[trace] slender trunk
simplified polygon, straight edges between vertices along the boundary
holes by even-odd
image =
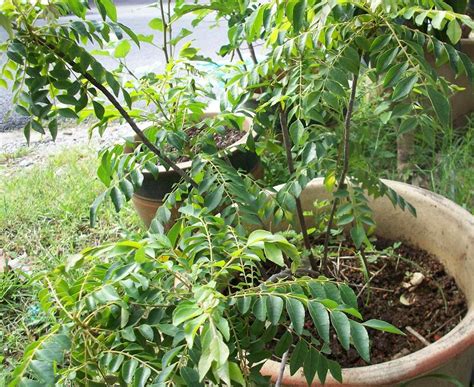
[[[407,170],[411,169],[412,165],[412,159],[414,155],[415,151],[414,142],[414,133],[410,132],[401,134],[397,138],[397,172],[401,178]]]
[[[248,45],[252,60],[255,63],[253,64],[258,64],[258,62],[254,48],[252,44],[253,43],[248,43]]]
[[[351,90],[351,94],[345,118],[343,141],[343,165],[339,181],[337,186],[337,190],[342,190],[345,186],[345,179],[346,179],[349,167],[350,147],[350,132],[351,122],[356,94],[358,79],[358,74],[355,74],[353,80]],[[327,261],[329,244],[330,234],[333,224],[335,213],[338,203],[338,199],[334,197],[333,205],[331,210],[326,232],[324,244],[324,251],[322,263],[323,272],[327,272]]]
[[[295,197],[297,217],[299,222],[304,243],[305,247],[309,253],[309,259],[312,270],[317,270],[318,266],[316,261],[312,253],[311,245],[303,212],[300,197]],[[295,170],[293,162],[293,158],[291,152],[291,139],[290,141],[288,126],[286,112],[281,110],[280,114],[280,118],[282,129],[283,135],[284,145],[286,152],[288,167],[290,174],[294,174]]]
[[[247,67],[246,65],[240,49],[241,48],[236,48],[236,51],[238,56],[240,60],[243,64],[244,70],[247,71]]]

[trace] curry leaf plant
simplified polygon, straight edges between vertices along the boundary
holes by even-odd
[[[10,36],[2,46],[8,57],[1,72],[4,78],[11,80],[17,112],[32,118],[23,130],[28,141],[32,130],[42,133],[49,131],[54,139],[57,134],[58,120],[63,119],[83,120],[91,116],[97,120],[92,129],[98,128],[101,134],[110,123],[122,118],[131,128],[145,149],[156,156],[158,162],[178,173],[190,185],[197,188],[197,183],[173,161],[154,139],[150,139],[144,132],[142,122],[150,118],[149,111],[132,106],[139,99],[147,103],[152,102],[163,120],[168,121],[172,119],[163,111],[162,102],[144,86],[138,94],[132,82],[122,82],[124,74],[132,75],[124,60],[131,47],[129,40],[138,46],[149,41],[146,37],[138,36],[126,26],[118,22],[115,6],[112,1],[97,0],[96,4],[103,21],[85,20],[87,5],[79,1],[26,2],[4,1],[1,7],[2,23]],[[96,54],[105,52],[111,45],[119,66],[116,71],[107,70],[87,48],[88,42],[105,50],[92,50]],[[190,98],[182,98],[181,104],[193,114],[202,104],[195,101],[199,96],[194,93]],[[183,61],[195,55],[196,51],[188,46],[182,48]],[[114,204],[118,203],[117,187],[113,187],[104,194],[111,196]],[[178,97],[187,96],[185,91],[177,87],[173,90]],[[186,118],[181,110],[176,113],[175,122]],[[69,20],[67,14],[75,14],[75,18]],[[187,65],[186,70],[193,71],[192,65]],[[195,91],[192,82],[188,89]],[[127,195],[123,183],[120,188]],[[170,71],[167,79],[174,78]]]
[[[328,373],[341,381],[341,367],[327,356],[333,333],[344,348],[354,347],[366,361],[370,360],[367,327],[400,334],[395,327],[377,320],[364,321],[357,308],[356,296],[347,284],[337,283],[324,277],[310,278],[300,273],[300,255],[297,248],[280,235],[261,230],[253,231],[246,237],[198,204],[194,203],[180,208],[181,217],[166,234],[150,234],[142,240],[128,240],[87,249],[71,258],[52,272],[37,278],[45,284],[39,295],[42,306],[56,322],[48,334],[27,348],[22,362],[13,373],[11,386],[37,384],[46,385],[99,385],[114,384],[137,385],[266,385],[270,381],[259,373],[263,361],[274,356],[279,357],[293,347],[289,362],[292,374],[302,367],[309,384],[317,375],[323,383]],[[277,267],[291,266],[294,276],[261,282],[264,261],[270,261]]]
[[[7,1],[2,6],[3,21],[11,36],[3,46],[8,58],[3,68],[3,76],[13,81],[12,87],[18,112],[32,118],[23,131],[28,141],[32,130],[42,133],[49,130],[54,139],[57,134],[58,120],[65,119],[81,120],[94,119],[91,130],[98,130],[101,135],[111,123],[119,119],[124,120],[136,134],[131,146],[139,144],[133,152],[127,152],[125,144],[115,145],[102,153],[98,176],[108,189],[91,204],[91,224],[95,221],[98,206],[109,196],[118,212],[143,181],[143,172],[149,172],[156,176],[159,166],[174,170],[186,183],[183,194],[189,186],[196,188],[204,181],[208,187],[214,181],[219,184],[230,183],[230,173],[218,170],[221,163],[209,161],[213,158],[200,157],[191,171],[184,171],[177,165],[181,156],[192,160],[197,149],[212,156],[216,153],[215,135],[224,128],[242,129],[245,115],[228,112],[203,120],[204,111],[214,96],[213,86],[209,81],[209,75],[197,66],[197,62],[210,62],[186,41],[174,58],[172,55],[179,41],[185,37],[182,33],[174,38],[169,35],[172,21],[170,15],[162,32],[168,37],[165,47],[167,64],[161,75],[151,71],[139,76],[127,64],[126,57],[132,45],[154,44],[149,37],[137,35],[126,26],[118,22],[114,2],[96,3],[103,21],[90,21],[85,18],[87,6],[81,2],[57,1],[45,3]],[[241,191],[241,198],[231,198],[230,192],[238,192],[242,187],[234,183],[232,187],[224,188],[223,200],[247,205],[247,213],[259,208],[251,205],[251,201],[242,198],[247,190]],[[116,58],[118,67],[113,71],[105,68],[98,59],[102,54]],[[187,135],[188,129],[200,129],[199,135]],[[167,205],[172,206],[180,195],[178,191]],[[150,23],[151,27],[158,27],[159,22],[153,18]],[[91,42],[97,47],[91,50],[86,46]],[[67,13],[74,13],[76,18],[68,19]],[[235,207],[230,207],[229,213],[231,218]]]
[[[56,322],[48,334],[26,348],[23,360],[13,373],[11,385],[150,385],[249,385],[270,383],[259,372],[265,360],[275,358],[289,364],[292,375],[302,368],[308,384],[317,377],[323,384],[328,374],[341,381],[341,366],[330,357],[332,337],[346,350],[353,346],[364,360],[370,361],[370,341],[366,328],[402,333],[390,325],[377,320],[363,321],[351,286],[328,278],[331,268],[327,258],[330,236],[345,228],[362,255],[375,226],[366,195],[387,195],[396,206],[415,212],[414,208],[351,156],[351,140],[358,132],[351,119],[363,95],[357,89],[363,82],[384,98],[387,121],[413,131],[422,122],[438,121],[449,126],[449,94],[453,88],[430,67],[425,57],[426,50],[436,53],[439,64],[449,62],[457,74],[473,76],[472,62],[454,47],[460,37],[456,25],[473,23],[441,1],[367,1],[301,0],[177,2],[178,17],[192,11],[196,16],[195,24],[211,13],[228,21],[230,44],[221,53],[239,52],[243,44],[264,44],[264,56],[251,64],[238,63],[226,82],[225,112],[204,123],[198,121],[212,92],[198,81],[206,77],[193,62],[200,58],[197,49],[185,44],[175,58],[169,45],[172,20],[160,1],[161,18],[151,20],[151,27],[165,32],[162,47],[169,61],[163,74],[150,73],[138,77],[127,67],[126,56],[133,44],[147,44],[151,39],[137,35],[119,22],[112,0],[95,0],[103,21],[86,20],[87,2],[75,0],[29,2],[8,0],[1,5],[0,23],[10,35],[3,47],[8,57],[3,69],[3,77],[12,80],[19,112],[33,118],[24,130],[27,137],[31,130],[56,134],[58,118],[83,119],[92,115],[101,133],[114,120],[122,117],[138,136],[137,149],[127,154],[121,144],[101,153],[99,176],[108,189],[92,206],[93,213],[102,199],[109,194],[118,211],[143,180],[143,170],[154,174],[160,164],[173,169],[183,178],[164,203],[143,240],[130,240],[88,249],[51,272],[37,278],[45,284],[39,296],[43,308]],[[197,155],[186,147],[185,127],[204,124],[210,135],[222,125],[240,126],[247,111],[242,105],[250,96],[259,98],[255,116],[264,140],[269,129],[281,132],[290,178],[270,199],[263,186],[233,168],[214,149]],[[324,177],[326,188],[332,194],[322,226],[307,231],[299,200],[302,190],[316,176]],[[282,235],[267,230],[283,219],[300,223],[306,248],[302,253]],[[85,46],[94,41],[104,53],[109,50],[119,63],[116,71],[107,70]],[[326,245],[321,256],[311,253],[308,237],[311,232]],[[193,166],[184,172],[178,165],[175,150],[190,157]],[[449,23],[451,43],[437,39],[430,29],[441,30]],[[255,148],[255,139],[250,135],[246,146]],[[314,262],[319,258],[323,267],[318,274]],[[153,107],[151,114],[138,101]],[[308,269],[305,258],[309,256],[313,269]],[[415,27],[428,23],[430,30]],[[165,233],[165,222],[172,227]]]
[[[473,21],[466,15],[460,14],[444,1],[327,1],[291,0],[286,2],[270,1],[256,6],[244,23],[266,48],[266,56],[250,69],[236,65],[226,85],[229,104],[238,110],[252,96],[258,100],[255,119],[269,124],[283,133],[284,145],[291,156],[287,158],[291,177],[278,191],[277,197],[290,218],[298,214],[298,197],[308,182],[317,176],[324,177],[327,190],[333,193],[329,220],[323,237],[325,246],[322,262],[323,266],[327,266],[328,244],[336,222],[335,215],[339,214],[338,225],[349,228],[354,245],[361,249],[370,244],[368,236],[373,230],[374,222],[365,200],[355,189],[362,188],[375,197],[387,195],[394,204],[415,214],[415,209],[374,176],[370,167],[354,161],[350,151],[351,139],[357,135],[357,128],[352,126],[352,117],[360,100],[371,96],[358,93],[358,84],[366,84],[381,101],[380,111],[386,113],[386,123],[405,131],[415,131],[421,124],[445,127],[451,125],[449,96],[455,89],[429,64],[426,55],[431,52],[436,58],[436,65],[449,64],[455,73],[473,79],[474,69],[470,59],[456,48],[461,36],[461,25],[473,26]],[[447,41],[438,40],[436,32],[444,29],[449,23],[451,32]],[[325,147],[324,143],[335,143],[335,146]],[[255,14],[264,15],[264,22]]]
[[[148,172],[156,176],[161,165],[178,173],[186,184],[172,195],[166,205],[169,210],[186,195],[189,187],[199,188],[199,194],[208,193],[207,203],[216,202],[215,207],[229,205],[223,215],[231,222],[263,225],[262,217],[270,217],[272,209],[259,186],[252,188],[254,193],[249,195],[250,182],[244,183],[239,173],[216,159],[215,135],[224,128],[242,129],[245,115],[227,112],[203,119],[203,114],[214,94],[208,75],[195,63],[206,61],[189,42],[183,44],[175,58],[171,56],[173,50],[168,49],[167,66],[161,75],[151,71],[139,76],[127,66],[126,57],[132,42],[139,46],[150,42],[149,38],[135,34],[126,26],[117,22],[115,7],[110,2],[104,11],[100,1],[96,4],[102,16],[103,21],[90,21],[86,19],[67,19],[66,13],[73,13],[80,18],[85,18],[86,5],[80,2],[56,1],[47,4],[9,1],[2,5],[4,21],[13,34],[4,45],[8,58],[3,69],[4,76],[12,79],[18,112],[32,118],[25,128],[25,135],[28,140],[32,129],[43,133],[48,129],[54,138],[57,133],[58,122],[61,118],[81,120],[95,118],[90,128],[102,134],[114,120],[123,119],[136,134],[130,145],[137,147],[134,152],[128,152],[125,144],[117,144],[102,152],[98,176],[108,189],[91,204],[91,223],[94,224],[98,207],[109,196],[118,212],[143,182],[143,173]],[[190,170],[184,171],[177,165],[181,157],[194,158],[197,148],[201,154]],[[118,68],[113,71],[106,69],[97,57],[101,55],[111,55],[117,60]],[[164,222],[168,221],[170,212],[163,209],[158,213],[155,230],[162,230]],[[199,135],[188,135],[188,129],[200,129]],[[93,42],[98,48],[89,51],[86,43]],[[175,47],[178,41],[172,38],[171,46]],[[220,186],[209,190],[213,183]],[[152,20],[151,25],[158,23]]]

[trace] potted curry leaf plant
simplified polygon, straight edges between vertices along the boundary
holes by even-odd
[[[217,154],[237,169],[257,177],[261,175],[262,171],[258,157],[252,150],[244,150],[243,146],[249,138],[254,136],[251,117],[247,115],[228,112],[219,114],[216,110],[215,91],[217,81],[203,64],[215,65],[211,60],[200,55],[198,50],[188,42],[183,44],[176,55],[177,45],[190,34],[189,30],[183,29],[175,36],[172,32],[173,23],[177,16],[172,13],[170,1],[166,5],[163,0],[156,4],[161,16],[151,20],[148,26],[161,32],[163,38],[162,49],[165,60],[165,71],[161,75],[150,71],[139,77],[126,65],[126,58],[130,45],[118,56],[124,87],[130,90],[130,98],[146,106],[145,110],[139,113],[135,120],[139,121],[144,134],[159,148],[167,153],[180,170],[189,170],[192,165],[192,156],[197,153]],[[118,212],[124,201],[132,197],[135,207],[148,227],[166,196],[172,191],[174,185],[184,177],[168,164],[157,165],[156,155],[143,145],[141,137],[136,134],[127,144],[120,144],[104,151],[100,157],[102,161],[98,172],[101,180],[109,189],[94,203],[93,211],[103,198],[110,194]],[[107,125],[108,121],[117,117],[107,117],[96,124],[99,129]],[[117,48],[128,41],[123,39],[112,51],[117,58]]]
[[[12,1],[2,3],[0,21],[11,37],[3,46],[9,57],[2,74],[14,78],[20,110],[33,118],[25,130],[44,130],[45,122],[54,137],[57,117],[73,118],[93,111],[101,127],[120,115],[134,131],[148,152],[112,150],[101,155],[101,179],[113,183],[107,191],[117,208],[143,184],[143,176],[136,172],[138,165],[152,172],[164,164],[181,177],[159,208],[149,230],[141,240],[127,240],[90,248],[67,259],[63,265],[37,278],[45,285],[39,293],[40,304],[53,321],[48,333],[26,348],[22,361],[11,375],[11,385],[269,385],[302,385],[316,383],[362,385],[383,385],[407,382],[422,383],[428,373],[440,383],[457,378],[465,382],[471,365],[474,313],[471,308],[449,334],[424,349],[380,364],[344,369],[335,353],[355,351],[361,359],[369,364],[371,338],[379,331],[384,335],[405,334],[395,326],[376,318],[364,319],[361,310],[368,299],[382,299],[371,286],[378,274],[372,267],[384,259],[393,267],[411,260],[390,253],[374,254],[375,236],[411,243],[431,254],[448,268],[471,306],[474,297],[469,274],[474,268],[473,217],[446,199],[400,183],[380,180],[363,161],[351,153],[351,139],[358,135],[351,118],[363,98],[357,88],[362,84],[382,85],[392,120],[407,124],[436,120],[448,124],[450,84],[436,75],[424,58],[424,50],[445,44],[399,21],[414,14],[469,23],[465,16],[451,11],[444,2],[344,1],[251,1],[237,12],[248,44],[261,40],[268,47],[263,58],[228,80],[229,105],[239,111],[238,95],[247,98],[256,74],[264,79],[266,97],[257,108],[257,114],[270,110],[280,129],[278,139],[288,182],[274,189],[238,170],[214,151],[190,154],[190,169],[181,168],[172,147],[181,140],[179,131],[162,143],[158,125],[152,123],[143,131],[140,122],[161,121],[170,110],[185,115],[173,98],[174,93],[190,93],[184,108],[190,109],[200,87],[174,90],[173,80],[182,74],[171,72],[176,63],[171,59],[164,76],[150,74],[151,84],[167,88],[165,102],[172,101],[155,119],[135,106],[139,99],[149,102],[146,78],[123,84],[82,47],[86,38],[102,43],[123,32],[138,44],[140,39],[118,21],[112,1],[96,0],[103,22],[87,22],[85,4],[75,1],[29,4]],[[358,262],[354,270],[363,274],[362,290],[344,278],[342,258]],[[228,9],[222,12],[222,0],[187,9],[201,18],[217,9],[217,17],[229,17]],[[473,64],[460,53],[447,48],[455,71],[470,74]],[[266,149],[251,137],[245,143],[265,156]],[[80,18],[67,23],[57,17],[72,12]],[[262,142],[267,141],[272,131],[263,125]],[[342,245],[344,251],[355,251],[350,258],[340,256]],[[229,112],[216,117],[218,123],[231,116]],[[398,305],[390,304],[385,309],[399,309]],[[48,21],[36,25],[38,17]]]

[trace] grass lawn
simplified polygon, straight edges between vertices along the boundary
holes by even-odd
[[[84,147],[68,150],[48,159],[40,165],[27,169],[19,169],[13,174],[4,172],[11,166],[3,166],[0,172],[0,261],[11,260],[12,265],[21,269],[0,274],[0,386],[4,385],[6,377],[21,355],[22,349],[47,327],[46,317],[42,315],[35,298],[38,289],[33,276],[39,272],[50,269],[70,254],[76,253],[85,247],[121,237],[131,233],[143,231],[141,224],[131,205],[127,205],[118,216],[110,203],[100,208],[96,227],[91,228],[89,224],[89,206],[103,187],[96,177],[96,152]]]

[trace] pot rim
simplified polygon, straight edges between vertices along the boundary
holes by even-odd
[[[395,383],[409,380],[428,373],[439,368],[448,360],[456,357],[474,346],[474,307],[473,302],[468,302],[468,312],[458,325],[440,339],[426,347],[400,358],[377,364],[360,367],[348,368],[342,368],[343,384],[328,375],[325,386],[368,386],[372,380],[378,385],[391,385]],[[438,207],[443,207],[463,219],[463,226],[474,233],[474,216],[458,205],[442,196],[427,190],[404,183],[390,180],[381,180],[386,184],[397,191],[397,187],[411,190],[417,195],[423,196],[425,200],[433,202]],[[288,364],[284,371],[283,384],[294,385],[307,385],[301,369],[291,377]],[[277,379],[274,371],[279,369],[280,363],[268,359],[264,364],[261,371],[263,375],[272,376],[273,381]],[[323,178],[318,178],[311,181],[307,187],[323,185]],[[277,192],[283,185],[274,188]],[[316,379],[314,384],[318,385]]]
[[[457,326],[439,340],[417,351],[397,359],[377,364],[362,367],[342,368],[343,384],[340,383],[328,374],[326,381],[325,386],[367,386],[369,381],[378,374],[377,385],[391,385],[394,383],[406,381],[428,373],[438,368],[445,363],[449,359],[454,358],[470,348],[474,345],[474,311],[470,308],[467,314]],[[307,385],[306,381],[300,370],[291,377],[288,364],[285,368],[284,376],[282,382],[289,385]],[[281,363],[271,360],[265,362],[261,372],[263,375],[272,376],[272,380],[276,378],[272,369],[279,369]],[[400,371],[395,379],[393,376],[393,369],[399,369]]]
[[[250,134],[255,135],[257,134],[253,129],[253,118],[244,115],[243,129],[246,133],[242,138],[228,146],[218,151],[218,154],[228,152],[232,153],[237,150],[239,146],[245,144]],[[189,161],[180,162],[176,164],[179,168],[183,170],[190,169],[192,165],[192,160],[187,160]],[[213,110],[203,112],[202,119],[210,118],[214,117],[221,113],[217,111]],[[162,173],[173,172],[172,169],[167,169],[162,165],[158,165],[158,173]],[[142,175],[152,175],[149,171],[142,171]]]

